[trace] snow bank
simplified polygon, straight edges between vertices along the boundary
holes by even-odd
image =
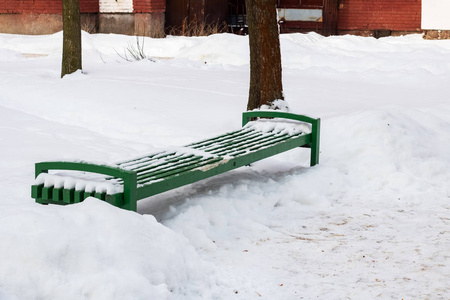
[[[290,34],[281,36],[284,90],[290,111],[322,118],[320,165],[309,168],[309,150],[296,149],[213,178],[140,201],[138,206],[139,214],[123,211],[93,199],[66,207],[36,205],[30,197],[30,187],[34,179],[33,163],[48,160],[118,161],[184,145],[239,128],[248,93],[248,38],[224,34],[198,38],[170,37],[163,39],[144,39],[146,50],[156,61],[124,62],[116,53],[136,41],[135,37],[83,33],[84,71],[60,79],[62,34],[43,36],[0,35],[0,140],[3,146],[0,150],[0,299],[268,299],[450,299],[447,283],[450,274],[449,257],[450,142],[449,41],[424,41],[418,35],[377,39],[349,36],[325,37],[315,34]]]
[[[197,282],[201,284],[208,284],[210,275],[205,270],[205,263],[198,256],[192,246],[187,243],[186,239],[157,222],[154,217],[147,215],[142,216],[113,207],[94,198],[89,198],[82,203],[66,207],[49,207],[3,208],[0,217],[0,234],[2,238],[0,245],[0,261],[1,269],[0,276],[1,290],[8,299],[169,299],[172,293],[198,293],[193,284],[187,287],[187,282]]]
[[[449,118],[439,119],[434,112],[396,107],[388,112],[381,110],[359,112],[349,115],[331,118],[324,122],[322,139],[321,164],[311,169],[295,168],[279,173],[275,172],[273,167],[262,162],[255,167],[257,172],[245,171],[227,175],[223,180],[211,180],[207,187],[188,198],[183,205],[175,207],[163,217],[163,224],[187,237],[192,245],[206,253],[202,256],[212,261],[222,261],[221,268],[239,270],[241,276],[230,280],[242,299],[274,298],[295,299],[300,295],[306,299],[320,298],[327,299],[349,299],[401,298],[405,295],[445,299],[449,294],[442,284],[450,271],[447,251],[442,248],[449,224],[445,214],[449,211],[450,188],[445,182],[450,182],[450,158],[448,152],[450,137]],[[292,154],[290,161],[299,157]],[[440,128],[436,133],[434,125]]]

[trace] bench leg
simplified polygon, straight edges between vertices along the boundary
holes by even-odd
[[[319,149],[317,144],[316,143],[311,145],[311,151],[310,162],[310,166],[313,166],[319,163]]]
[[[137,212],[137,174],[135,173],[131,173],[124,176],[123,175],[124,185],[124,204],[120,207],[131,211]]]
[[[319,158],[320,146],[319,148],[320,142],[320,119],[317,119],[316,121],[312,123],[312,132],[311,143],[310,145],[311,151],[310,166],[313,166],[319,163]]]

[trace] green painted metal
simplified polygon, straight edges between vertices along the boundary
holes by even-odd
[[[289,113],[278,111],[249,111],[243,113],[242,121],[243,127],[251,120],[257,118],[281,118],[294,120],[311,124],[312,128],[311,135],[311,142],[306,145],[301,146],[311,148],[311,152],[310,165],[313,166],[319,163],[320,143],[320,118],[312,118],[308,116],[301,115]]]
[[[298,147],[299,144],[306,144],[310,142],[310,135],[302,135],[297,138],[265,148],[249,154],[235,157],[230,159],[226,159],[219,161],[212,165],[207,165],[202,168],[193,169],[188,172],[183,172],[172,176],[164,180],[151,183],[151,184],[142,186],[138,190],[138,199],[147,198],[149,194],[154,195],[179,187],[205,179],[252,163],[257,161],[286,151]]]
[[[137,178],[136,172],[130,171],[114,166],[100,165],[87,162],[70,162],[57,161],[53,162],[41,162],[35,164],[35,177],[42,173],[47,173],[51,170],[67,170],[88,172],[102,174],[123,179],[123,202],[119,207],[136,211],[137,205],[136,200]],[[42,192],[39,191],[39,186],[32,186],[32,197],[41,194],[41,197],[34,197],[38,203],[47,204],[53,203],[58,204],[72,203],[72,200],[60,201],[52,196],[53,192],[53,187],[42,187]],[[90,196],[96,196],[92,193],[79,193],[74,192],[74,198],[73,202],[79,202]],[[119,196],[110,195],[115,199],[114,202],[121,202],[116,200]]]
[[[59,204],[63,205],[80,202],[88,197],[92,196],[116,206],[130,210],[136,211],[138,200],[148,197],[238,168],[297,147],[306,147],[311,148],[311,167],[319,162],[320,119],[316,119],[301,115],[275,111],[252,111],[243,113],[243,126],[253,119],[260,118],[284,118],[309,123],[313,126],[311,133],[301,133],[294,135],[262,133],[244,127],[242,129],[188,145],[185,149],[193,149],[199,153],[203,151],[206,155],[185,153],[179,153],[172,151],[161,152],[111,165],[102,165],[85,162],[45,162],[37,163],[35,167],[35,176],[57,170],[68,170],[103,174],[105,180],[113,180],[123,186],[123,193],[112,194],[89,192],[81,190],[47,187],[42,184],[32,186],[32,196],[37,203],[48,204]]]

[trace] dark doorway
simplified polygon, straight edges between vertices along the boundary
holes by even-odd
[[[166,0],[166,31],[175,30],[181,30],[186,29],[183,27],[192,26],[202,26],[214,24],[225,24],[227,20],[228,10],[228,0]]]
[[[227,21],[229,30],[230,32],[240,34],[247,34],[247,26],[246,13],[245,0],[228,0],[228,17]]]

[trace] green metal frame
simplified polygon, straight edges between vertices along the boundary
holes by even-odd
[[[101,165],[85,162],[41,162],[35,164],[35,177],[42,173],[47,173],[51,170],[66,170],[96,173],[121,179],[123,186],[123,193],[111,195],[89,193],[72,190],[60,189],[38,185],[32,185],[32,196],[38,203],[47,204],[67,204],[82,201],[90,195],[106,201],[116,206],[130,210],[136,211],[138,200],[145,198],[179,187],[205,179],[252,163],[257,161],[289,150],[298,147],[306,147],[311,148],[310,164],[313,166],[319,163],[320,119],[311,118],[306,116],[276,111],[250,111],[243,113],[243,127],[252,119],[259,118],[281,118],[310,123],[312,127],[311,133],[301,135],[264,147],[252,152],[229,158],[222,158],[214,160],[210,164],[187,171],[173,174],[160,181],[156,181],[146,185],[137,185],[137,172],[124,169],[118,166]]]
[[[320,141],[320,118],[312,118],[307,116],[284,112],[278,111],[249,111],[243,113],[242,120],[243,127],[251,120],[257,118],[281,118],[294,120],[311,124],[312,128],[311,133],[311,140],[308,144],[300,146],[311,148],[310,166],[313,166],[319,163]]]
[[[51,170],[64,170],[88,172],[102,174],[123,179],[123,196],[118,199],[118,197],[111,194],[108,200],[105,195],[105,201],[125,209],[136,211],[137,206],[136,204],[137,174],[134,172],[115,167],[104,165],[100,165],[87,162],[71,162],[56,161],[52,162],[41,162],[35,164],[35,177],[42,173],[47,173]],[[32,197],[36,199],[36,202],[43,204],[48,204],[56,202],[59,204],[59,199],[55,199],[52,194],[51,197],[42,197],[41,188],[45,194],[45,187],[33,185],[32,188]],[[83,201],[88,196],[95,196],[101,198],[97,195],[85,195],[81,197]]]

